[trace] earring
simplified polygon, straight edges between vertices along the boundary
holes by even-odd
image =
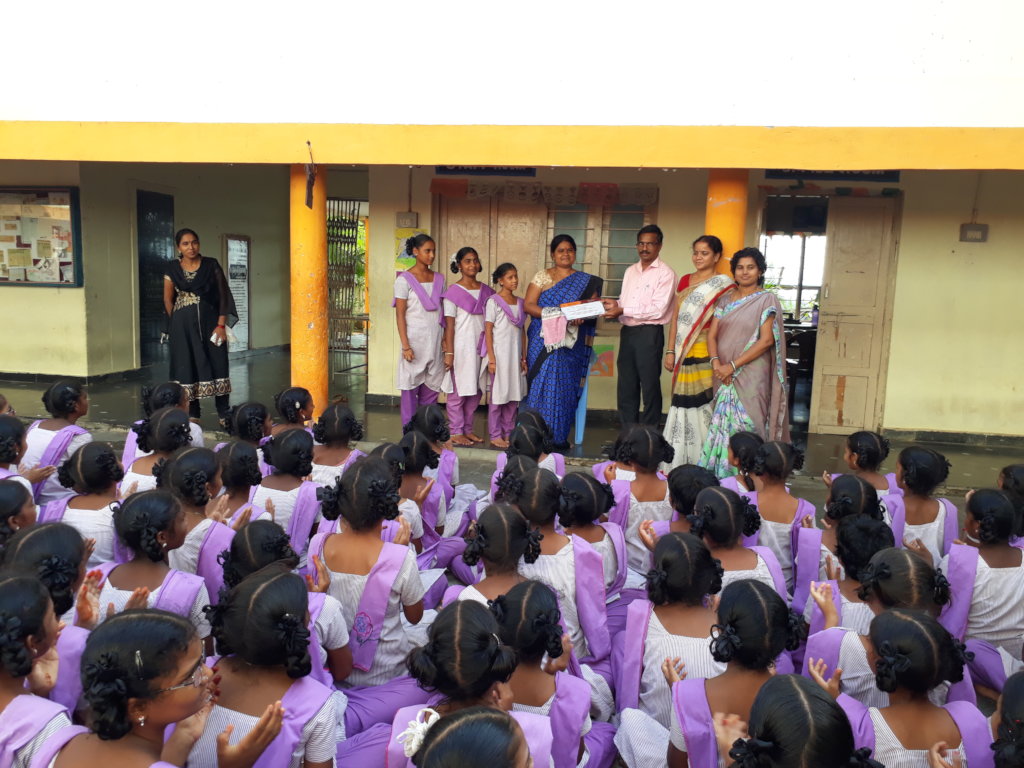
[[[145,725],[146,719],[144,715],[140,715],[137,720],[139,726],[142,727]]]

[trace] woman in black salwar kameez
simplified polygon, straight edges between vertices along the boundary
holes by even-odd
[[[228,349],[225,326],[233,326],[238,320],[234,300],[222,269],[215,259],[205,258],[199,253],[199,236],[189,228],[176,232],[175,239],[180,256],[177,262],[169,261],[165,267],[163,296],[170,350],[170,379],[179,382],[188,393],[190,416],[200,417],[200,398],[213,397],[222,427],[229,413],[229,395],[231,391],[228,363]],[[212,338],[219,339],[219,344],[213,343]]]

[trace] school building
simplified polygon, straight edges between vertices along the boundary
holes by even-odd
[[[746,244],[763,248],[769,261],[769,280],[783,295],[791,335],[788,355],[809,431],[842,434],[863,428],[955,439],[968,435],[1011,444],[1024,437],[1024,404],[1021,306],[1024,229],[1024,106],[1007,96],[1021,91],[1020,63],[1012,63],[1012,25],[982,25],[938,9],[892,23],[902,46],[883,62],[858,56],[838,42],[828,70],[776,49],[766,62],[723,56],[712,71],[679,57],[679,37],[658,23],[642,29],[654,57],[637,81],[629,60],[597,63],[579,53],[562,78],[551,61],[519,55],[515,72],[486,64],[412,73],[408,56],[380,62],[357,78],[328,76],[328,51],[311,44],[296,77],[285,58],[266,56],[242,71],[229,52],[212,45],[195,65],[179,60],[143,74],[104,60],[59,70],[71,83],[63,99],[5,104],[0,117],[0,313],[5,327],[0,376],[105,376],[161,364],[161,261],[175,256],[171,234],[182,226],[199,232],[203,254],[221,259],[244,313],[234,355],[289,346],[293,379],[326,403],[332,350],[365,357],[367,402],[392,403],[399,345],[391,301],[401,242],[415,231],[429,232],[438,242],[437,268],[447,275],[448,256],[464,244],[479,250],[486,273],[505,260],[517,264],[522,285],[547,263],[547,242],[566,231],[581,244],[576,267],[605,277],[605,294],[614,296],[624,268],[635,260],[635,230],[652,221],[666,232],[662,256],[680,275],[690,270],[690,242],[705,232],[723,238],[727,256]],[[600,322],[587,404],[598,413],[614,411],[618,324]],[[757,21],[736,32],[753,44],[768,26],[787,36],[818,30],[819,21]],[[640,2],[640,9],[674,22],[713,23],[712,11]],[[576,20],[596,44],[618,41],[616,25],[601,19]],[[538,52],[545,41],[522,38],[524,21],[511,20],[497,35]],[[275,45],[272,23],[245,27],[254,50]],[[364,24],[385,24],[385,9],[360,9]],[[833,33],[852,41],[866,22],[855,21]],[[352,39],[368,58],[380,40]],[[144,77],[164,78],[164,92],[141,86]]]

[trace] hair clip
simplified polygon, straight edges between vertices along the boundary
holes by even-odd
[[[143,661],[142,657],[141,650],[135,650],[134,655],[135,663],[137,670],[138,675],[141,677],[143,673]]]

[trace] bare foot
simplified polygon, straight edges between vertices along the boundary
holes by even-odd
[[[492,439],[490,443],[492,447],[498,448],[503,450],[509,448],[509,441],[505,439],[501,438]]]
[[[484,439],[472,432],[471,432],[465,436],[474,443],[483,443]]]
[[[464,435],[453,435],[451,438],[451,443],[456,446],[460,446],[464,447],[473,445],[473,442]]]

